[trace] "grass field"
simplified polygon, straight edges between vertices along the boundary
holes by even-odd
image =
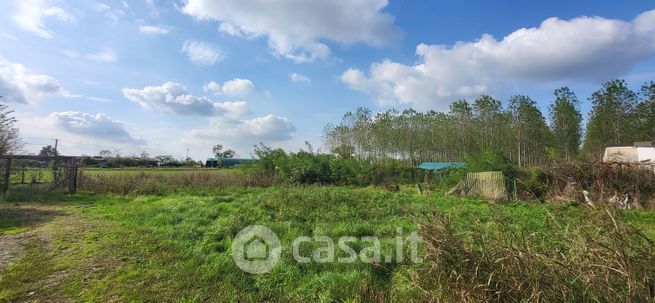
[[[381,239],[382,255],[393,254],[393,242],[399,226],[405,233],[424,230],[421,226],[433,224],[434,214],[450,218],[450,232],[458,243],[471,243],[472,247],[484,248],[477,238],[508,239],[521,235],[536,249],[546,252],[576,235],[592,211],[581,206],[519,203],[496,205],[484,201],[439,195],[421,196],[408,186],[395,193],[376,188],[271,186],[267,187],[228,187],[152,195],[122,195],[81,193],[73,196],[59,194],[17,194],[0,204],[0,245],[20,248],[10,252],[11,260],[0,261],[0,301],[132,301],[211,302],[215,301],[246,302],[317,302],[422,301],[441,298],[455,301],[456,297],[447,294],[448,284],[435,284],[430,279],[431,258],[421,263],[323,263],[298,264],[291,256],[291,242],[298,236],[329,236],[336,239],[341,236],[375,236]],[[283,246],[281,259],[269,273],[253,275],[240,270],[232,260],[231,247],[234,234],[252,223],[267,226],[277,234]],[[655,211],[633,210],[617,213],[618,224],[635,225],[651,241],[655,241]],[[579,239],[582,249],[598,250],[593,239]],[[365,242],[359,241],[351,246],[358,251],[366,247]],[[575,297],[589,300],[597,297],[592,293]],[[562,277],[562,283],[576,283],[566,277]],[[426,247],[420,246],[420,253],[426,253]],[[318,244],[313,244],[305,250],[316,248]],[[118,174],[113,170],[103,174]]]

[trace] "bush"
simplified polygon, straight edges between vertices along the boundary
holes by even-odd
[[[655,173],[652,166],[626,163],[608,163],[598,162],[596,163],[576,163],[558,166],[547,170],[548,178],[548,190],[546,197],[551,200],[560,201],[573,201],[584,202],[581,191],[585,190],[589,192],[591,200],[597,203],[606,203],[614,200],[626,198],[630,206],[639,206],[647,208],[655,207]]]
[[[516,177],[516,172],[513,167],[511,162],[503,153],[496,151],[486,151],[481,154],[476,156],[468,155],[465,158],[465,163],[464,170],[467,172],[475,172],[498,171],[502,171],[505,176],[511,178]]]
[[[280,149],[272,149],[261,144],[255,148],[255,154],[259,159],[252,167],[265,175],[276,178],[281,181],[299,184],[325,184],[365,186],[373,184],[377,185],[385,183],[413,183],[420,179],[421,175],[417,168],[394,159],[384,159],[380,160],[349,158],[345,158],[334,155],[302,150],[296,153],[286,153]]]
[[[419,229],[425,245],[425,257],[416,282],[424,291],[422,301],[450,302],[652,302],[655,298],[655,245],[637,229],[618,220],[618,214],[610,209],[583,212],[578,224],[561,226],[552,214],[547,219],[548,231],[526,232],[525,227],[512,225],[512,218],[494,218],[489,222],[478,222],[468,225],[458,225],[447,215],[436,213],[429,215]]]

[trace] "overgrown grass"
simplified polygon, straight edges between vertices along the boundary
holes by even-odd
[[[522,302],[526,301],[607,302],[652,302],[655,298],[655,244],[639,230],[619,219],[620,214],[611,209],[582,211],[576,220],[557,219],[553,217],[546,218],[545,222],[550,225],[548,231],[527,229],[510,223],[513,219],[495,215],[488,223],[479,221],[466,226],[457,226],[453,217],[447,214],[437,213],[428,216],[425,224],[421,226],[421,233],[425,239],[426,261],[416,280],[426,292],[422,295],[425,300],[463,302]]]
[[[494,296],[454,296],[449,292],[464,289],[450,280],[431,280],[436,274],[427,270],[436,267],[442,271],[459,273],[475,284],[489,277],[480,274],[480,281],[473,278],[478,269],[455,262],[446,263],[432,257],[430,245],[420,248],[424,263],[409,263],[298,264],[291,257],[291,243],[297,236],[376,236],[380,238],[383,255],[393,254],[393,243],[397,227],[403,227],[405,235],[415,231],[420,223],[430,226],[436,231],[425,234],[458,245],[451,248],[470,252],[454,257],[473,260],[491,260],[491,256],[545,253],[553,263],[555,250],[572,258],[561,260],[572,267],[567,271],[558,270],[557,264],[541,262],[524,263],[529,269],[516,267],[516,277],[541,274],[564,288],[577,263],[594,257],[596,238],[579,237],[580,229],[599,222],[580,223],[593,217],[586,208],[567,205],[528,204],[520,203],[496,205],[478,200],[439,196],[421,196],[410,190],[391,192],[373,188],[326,187],[319,186],[297,187],[275,186],[264,188],[216,188],[209,194],[128,195],[82,194],[74,196],[22,197],[28,199],[60,199],[80,227],[63,232],[66,221],[49,228],[57,250],[40,250],[39,246],[30,248],[27,257],[9,268],[0,278],[0,299],[10,301],[25,298],[25,294],[59,272],[66,272],[51,291],[79,301],[144,301],[337,302],[424,301],[432,299],[451,301],[466,299],[483,301]],[[270,272],[259,275],[246,274],[236,266],[231,255],[232,239],[238,231],[252,223],[270,227],[282,241],[282,258]],[[655,213],[643,210],[622,212],[614,218],[621,224],[634,223],[652,232],[655,228]],[[507,269],[501,277],[491,279],[493,283],[507,281],[514,271],[509,259],[503,263],[479,263],[489,267],[484,272],[492,272],[502,265]],[[644,253],[650,246],[639,242],[637,256],[643,257],[642,268],[647,269],[649,255]],[[536,301],[520,292],[507,292],[510,299]],[[614,280],[613,288],[619,291],[629,284]],[[576,250],[566,244],[567,239],[578,239]],[[616,261],[621,260],[618,256],[603,254],[597,256]],[[361,241],[351,245],[358,251],[367,246]],[[550,297],[557,301],[573,298],[563,295]],[[548,289],[550,284],[542,282],[536,289]],[[432,214],[450,217],[447,223]],[[448,228],[448,233],[437,234],[438,228]],[[511,261],[520,262],[525,259],[516,257]],[[602,232],[609,225],[598,225]],[[580,284],[571,283],[571,291]],[[14,205],[0,205],[8,209]],[[481,237],[491,240],[480,242]]]
[[[83,192],[119,194],[123,195],[154,194],[159,195],[175,193],[188,193],[211,192],[216,188],[223,187],[254,187],[269,186],[274,184],[274,180],[253,172],[237,169],[161,169],[124,169],[82,170],[78,176],[78,189]]]

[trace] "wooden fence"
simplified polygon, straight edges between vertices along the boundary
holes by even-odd
[[[506,199],[507,197],[505,178],[502,172],[498,171],[489,171],[491,172],[468,173],[463,182],[462,194],[477,196],[490,200],[497,200]]]

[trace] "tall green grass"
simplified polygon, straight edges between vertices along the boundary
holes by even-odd
[[[273,186],[269,187],[219,187],[203,195],[185,193],[154,195],[81,194],[61,197],[80,228],[76,234],[60,232],[60,226],[51,228],[57,249],[28,251],[28,258],[11,267],[0,279],[0,289],[31,289],[21,283],[41,283],[24,277],[29,274],[46,279],[59,272],[67,272],[58,290],[79,301],[91,301],[280,302],[370,302],[549,301],[610,301],[647,300],[648,278],[652,268],[652,243],[627,226],[634,224],[651,230],[655,229],[655,213],[643,210],[622,212],[605,217],[581,206],[517,203],[497,205],[478,200],[436,195],[423,196],[407,189],[393,192],[372,188],[310,186],[302,187]],[[329,264],[298,264],[291,256],[291,243],[297,236],[356,236],[375,236],[381,238],[383,255],[392,254],[396,227],[403,227],[405,235],[418,229],[427,241],[419,250],[424,262]],[[266,225],[279,236],[283,249],[281,259],[269,273],[252,275],[239,269],[232,260],[231,245],[236,232],[252,224]],[[0,300],[11,301],[24,295],[21,291],[9,291]],[[367,246],[357,241],[353,247],[358,251]],[[48,275],[40,271],[57,269]],[[615,220],[620,232],[614,232]],[[32,265],[30,260],[44,260]],[[621,280],[625,273],[631,278]]]

